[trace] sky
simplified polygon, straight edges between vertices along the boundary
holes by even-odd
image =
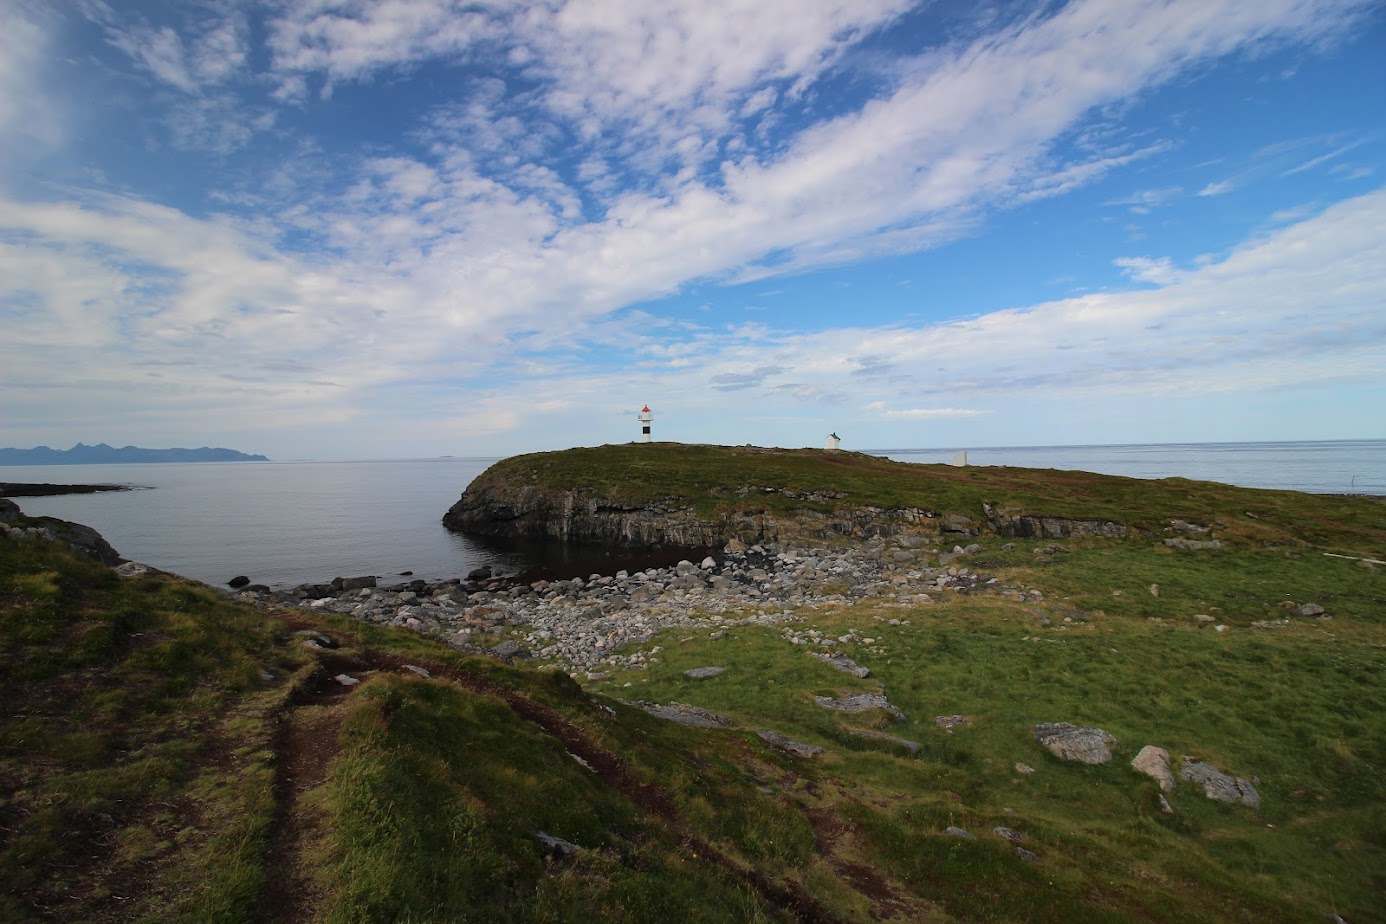
[[[1071,3],[877,0],[148,0],[0,0],[0,445],[226,446],[286,460],[498,455],[638,439],[640,407],[651,406],[656,440],[818,447],[832,430],[848,449],[1383,438],[1386,434],[1386,10],[1379,0],[1080,0]]]

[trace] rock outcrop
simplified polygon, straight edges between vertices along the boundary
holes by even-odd
[[[1120,522],[1010,513],[984,503],[984,511],[988,523],[996,535],[1007,538],[1057,538],[1077,536],[1093,536],[1109,538],[1125,538],[1129,533],[1128,527]]]
[[[106,565],[115,566],[125,561],[113,547],[96,530],[84,525],[50,517],[25,518],[18,506],[11,501],[0,499],[0,532],[8,538],[23,539],[44,539],[63,543],[80,555],[94,559]]]
[[[911,532],[937,534],[945,524],[931,511],[919,508],[890,509],[870,506],[845,506],[826,512],[806,505],[784,513],[757,504],[749,493],[746,501],[706,514],[679,498],[661,498],[640,505],[616,502],[574,490],[549,490],[533,485],[490,484],[468,489],[443,517],[443,525],[452,531],[509,538],[548,539],[568,542],[635,547],[667,545],[689,548],[713,548],[734,540],[748,545],[802,540],[865,539]]]

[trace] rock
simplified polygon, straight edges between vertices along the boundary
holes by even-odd
[[[305,644],[310,643],[315,647],[326,649],[334,649],[338,647],[337,642],[331,637],[316,630],[309,629],[294,631],[293,636],[302,640]]]
[[[488,653],[494,657],[505,660],[528,657],[529,653],[520,642],[513,639],[508,639],[491,648]]]
[[[1012,842],[1019,842],[1024,840],[1023,834],[1011,828],[1002,826],[997,826],[992,829],[992,833],[996,836]]]
[[[872,730],[847,728],[843,730],[854,736],[899,745],[912,755],[917,754],[922,746],[918,742]]]
[[[756,731],[757,736],[773,749],[793,756],[810,759],[821,753],[826,752],[824,748],[797,741],[777,732],[766,730]]]
[[[1160,595],[1160,588],[1158,584],[1151,584],[1149,587],[1149,591],[1152,596],[1158,598]]]
[[[1294,616],[1305,617],[1314,617],[1323,615],[1325,611],[1324,607],[1314,603],[1303,603],[1289,610],[1290,614]]]
[[[1221,548],[1222,544],[1220,540],[1214,539],[1205,541],[1191,540],[1180,537],[1168,538],[1163,540],[1165,546],[1176,549],[1191,550],[1209,550]]]
[[[856,664],[853,660],[840,653],[832,653],[808,652],[812,655],[840,670],[863,679],[869,677],[871,673],[869,669]]]
[[[235,577],[234,577],[227,582],[227,585],[235,589],[239,589],[248,585],[251,583],[249,576],[240,575]]]
[[[469,581],[481,581],[492,577],[493,573],[492,569],[489,565],[479,567],[468,572],[466,579]]]
[[[1053,538],[1083,536],[1093,536],[1109,538],[1125,538],[1129,531],[1124,524],[1110,521],[1084,520],[1057,517],[1010,514],[984,503],[984,512],[994,532],[999,536],[1007,538]]]
[[[351,687],[360,684],[360,680],[344,673],[340,673],[333,678],[344,687]]]
[[[134,578],[160,572],[147,565],[135,562],[127,562],[114,568],[115,573],[122,578]]]
[[[541,831],[536,834],[540,845],[540,851],[543,856],[554,859],[566,859],[575,855],[578,850],[577,846],[565,840]]]
[[[734,725],[731,719],[716,713],[685,704],[674,702],[665,705],[643,702],[633,704],[652,715],[674,722],[695,727],[712,728],[726,728]]]
[[[1029,775],[1036,772],[1036,769],[1025,763],[1018,762],[1013,766],[1016,772],[1022,775]]]
[[[342,579],[342,590],[358,590],[368,588],[373,588],[377,586],[377,579],[373,576],[361,576]],[[413,572],[404,572],[405,575]]]
[[[429,678],[431,675],[429,671],[425,668],[410,664],[404,664],[403,667],[423,678]]]
[[[1253,808],[1260,807],[1260,797],[1254,786],[1247,780],[1233,776],[1222,771],[1213,765],[1199,761],[1190,757],[1184,757],[1180,773],[1180,779],[1202,786],[1205,796],[1213,800],[1231,803],[1241,803]]]
[[[1195,622],[1203,624],[1213,623],[1215,619],[1213,616],[1205,614],[1196,614],[1192,617]]]
[[[934,723],[939,727],[951,732],[953,728],[967,726],[972,724],[972,720],[970,717],[961,715],[950,715],[946,716],[937,716]]]
[[[1148,745],[1143,747],[1137,755],[1131,762],[1131,766],[1137,771],[1150,777],[1156,781],[1162,792],[1167,793],[1174,791],[1175,781],[1170,765],[1168,752],[1163,749],[1155,746]]]
[[[1116,738],[1099,728],[1075,726],[1069,723],[1041,723],[1033,727],[1034,739],[1060,759],[1097,765],[1108,762],[1111,758],[1110,746],[1116,744]]]
[[[692,679],[706,679],[721,674],[726,670],[722,667],[709,666],[705,667],[695,668],[683,671],[684,675]]]
[[[885,696],[881,694],[845,694],[834,700],[825,696],[815,696],[815,702],[822,707],[848,713],[858,713],[877,709],[881,709],[902,720],[906,718],[903,712],[888,702]]]
[[[1157,794],[1159,810],[1162,815],[1173,815],[1175,811],[1163,793]]]
[[[1015,852],[1016,856],[1023,861],[1028,863],[1038,861],[1038,855],[1031,851],[1023,847],[1016,847]]]
[[[700,564],[700,568],[703,570],[712,570],[716,568],[716,561],[710,556],[704,558]]]
[[[946,836],[969,840],[976,840],[975,835],[960,827],[949,825],[944,831],[944,835]]]

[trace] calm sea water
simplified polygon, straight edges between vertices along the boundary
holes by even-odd
[[[149,464],[94,466],[0,466],[0,481],[134,484],[151,490],[15,499],[27,514],[59,517],[96,527],[125,557],[218,585],[239,574],[277,587],[371,573],[387,578],[407,570],[426,580],[460,576],[481,564],[516,571],[566,553],[553,547],[515,547],[457,535],[442,528],[441,517],[470,481],[496,459],[451,459],[349,462]],[[1324,493],[1386,494],[1386,440],[1301,443],[1191,444],[968,449],[969,464],[1071,469],[1147,478],[1178,476],[1257,487]],[[880,454],[909,462],[948,462],[957,449],[880,450]]]

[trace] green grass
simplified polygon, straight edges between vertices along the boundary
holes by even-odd
[[[979,597],[907,610],[870,603],[809,616],[811,625],[834,637],[852,628],[875,644],[833,644],[874,671],[866,681],[833,670],[768,628],[740,628],[715,641],[704,632],[670,631],[651,642],[665,648],[653,669],[616,674],[600,688],[623,697],[691,703],[732,716],[747,729],[768,727],[831,750],[796,771],[843,787],[837,806],[861,827],[862,855],[964,919],[984,907],[986,920],[1126,920],[1149,913],[1162,920],[1309,920],[1331,908],[1351,920],[1373,920],[1386,873],[1386,770],[1386,632],[1370,602],[1384,577],[1352,570],[1355,598],[1335,600],[1336,619],[1264,631],[1242,623],[1222,634],[1187,619],[1148,619],[1143,600],[1130,610],[1040,629],[1035,607]],[[1237,775],[1257,778],[1264,802],[1259,811],[1212,802],[1185,784],[1172,797],[1177,815],[1160,815],[1154,785],[1126,765],[1145,743],[1208,760]],[[1030,726],[1047,720],[1097,725],[1119,740],[1113,763],[1097,768],[1060,762],[1030,739]],[[1109,551],[1118,558],[1165,557],[1142,542],[1092,543],[1042,571],[1058,586],[1106,577],[1097,593],[1111,600],[1108,584],[1129,571],[1104,572],[1092,561]],[[814,694],[882,689],[908,717],[841,716],[813,705]],[[1237,579],[1243,560],[1224,555],[1183,569],[1184,559],[1160,562],[1160,573],[1175,586],[1203,587]],[[846,727],[873,727],[921,743],[919,757],[845,734]],[[1028,866],[988,832],[997,824],[1019,828],[1041,861]],[[1338,566],[1305,557],[1310,574],[1280,573],[1279,584],[1301,594]],[[948,733],[935,726],[934,716],[965,714],[975,723]],[[689,680],[681,671],[710,664],[727,668],[711,679]],[[977,843],[939,837],[950,823],[978,833]],[[1015,773],[1018,761],[1038,768],[1034,776]]]

